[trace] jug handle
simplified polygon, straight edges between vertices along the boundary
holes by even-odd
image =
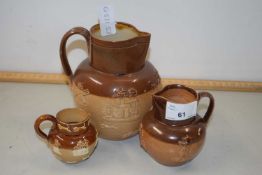
[[[214,98],[210,93],[206,92],[199,92],[198,95],[199,100],[197,101],[199,101],[203,98],[205,97],[209,98],[209,104],[206,112],[203,118],[204,122],[207,123],[208,123],[209,120],[214,108]]]
[[[69,37],[73,35],[78,34],[84,37],[87,43],[88,49],[89,52],[89,44],[90,34],[88,30],[82,27],[75,27],[69,30],[69,31],[65,33],[61,41],[60,46],[60,57],[64,71],[66,75],[71,77],[72,75],[72,71],[70,66],[68,60],[66,52],[66,44]]]
[[[53,128],[57,127],[57,121],[55,117],[51,115],[47,114],[46,114],[39,116],[35,122],[34,127],[36,133],[42,138],[46,140],[47,140],[48,137],[40,128],[41,123],[45,121],[51,121],[53,125],[52,127],[55,127]]]

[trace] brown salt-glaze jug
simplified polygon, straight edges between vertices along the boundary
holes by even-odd
[[[153,110],[146,114],[142,121],[140,129],[140,142],[145,151],[154,159],[161,164],[169,166],[176,166],[181,165],[195,158],[201,150],[205,141],[206,129],[208,121],[212,113],[214,106],[214,98],[209,92],[200,92],[198,93],[194,90],[185,86],[173,84],[175,85],[168,85],[162,90],[153,95]],[[175,113],[171,113],[170,117],[170,110],[178,110],[180,109],[185,110],[185,105],[190,105],[192,110],[196,111],[198,103],[204,97],[209,98],[209,104],[205,114],[202,118],[195,112],[190,111]],[[176,106],[169,105],[171,104],[176,104]],[[187,116],[186,113],[192,114]],[[176,114],[178,116],[171,116]]]
[[[47,141],[48,145],[54,154],[58,159],[63,161],[67,163],[76,163],[83,160],[87,159],[93,152],[97,144],[97,132],[93,125],[89,121],[89,114],[83,110],[76,108],[67,108],[57,113],[56,118],[54,116],[46,114],[47,115],[40,115],[35,122],[34,127],[37,134],[45,140]],[[52,121],[52,126],[47,136],[40,128],[41,123],[45,121]]]
[[[149,33],[139,31],[133,26],[129,24],[121,22],[116,22],[116,34],[107,36],[101,36],[100,32],[100,28],[98,24],[93,26],[90,31],[81,27],[77,27],[70,30],[63,36],[60,46],[60,55],[64,71],[70,79],[70,85],[73,92],[76,104],[81,108],[91,113],[91,121],[97,129],[100,137],[112,140],[120,140],[128,138],[132,136],[138,132],[139,126],[143,116],[149,111],[152,105],[152,96],[160,87],[160,78],[158,72],[150,62],[146,61],[146,57],[150,39]],[[66,45],[68,38],[74,34],[78,34],[83,36],[87,42],[89,58],[82,61],[73,75],[66,53]]]

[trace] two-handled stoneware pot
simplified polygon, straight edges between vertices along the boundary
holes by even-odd
[[[99,24],[93,26],[90,30],[80,27],[76,27],[68,31],[62,38],[60,46],[60,56],[64,71],[70,80],[70,86],[74,95],[75,101],[79,107],[91,113],[91,121],[97,129],[100,137],[112,140],[120,140],[128,138],[132,136],[138,132],[139,126],[143,116],[149,111],[152,105],[152,95],[160,89],[160,78],[158,72],[150,62],[146,61],[146,57],[150,41],[150,34],[146,32],[141,32],[133,26],[129,24],[121,22],[116,22],[116,34],[108,36],[101,36]],[[69,37],[76,34],[83,36],[87,42],[89,58],[84,60],[78,67],[73,74],[69,64],[66,51],[66,44]]]
[[[34,127],[37,134],[46,141],[47,141],[48,145],[56,157],[61,160],[67,163],[76,163],[83,160],[87,159],[93,152],[97,144],[97,132],[93,125],[89,121],[90,115],[83,110],[76,108],[69,108],[61,111],[57,113],[56,117],[48,114],[42,115],[35,121]],[[50,130],[48,135],[44,133],[40,127],[41,123],[45,121],[52,121],[52,126]]]
[[[206,128],[214,107],[214,98],[209,92],[200,92],[198,93],[194,90],[186,86],[174,84],[175,85],[168,85],[162,90],[153,95],[153,110],[146,114],[142,121],[140,129],[140,141],[141,145],[148,154],[159,163],[169,166],[176,166],[181,165],[195,158],[201,150],[204,144],[206,132]],[[200,100],[205,97],[209,98],[209,103],[206,112],[203,117],[197,114],[197,107]]]

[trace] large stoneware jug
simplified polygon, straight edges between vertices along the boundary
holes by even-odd
[[[100,33],[100,28],[98,24],[93,26],[90,30],[80,27],[76,27],[68,31],[62,38],[60,46],[60,55],[64,71],[70,78],[70,85],[74,95],[76,103],[79,107],[86,110],[92,114],[91,122],[95,125],[98,130],[100,137],[112,140],[121,140],[132,136],[137,133],[142,118],[150,109],[152,105],[152,95],[161,88],[159,74],[152,64],[146,61],[146,57],[150,41],[150,34],[138,30],[133,26],[126,23],[116,22],[116,33],[108,36],[102,36]],[[66,45],[68,38],[74,34],[78,34],[83,36],[87,42],[89,57],[81,63],[73,74],[69,64],[66,52]]]

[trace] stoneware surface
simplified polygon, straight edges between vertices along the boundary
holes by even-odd
[[[57,158],[67,163],[77,163],[90,157],[92,154],[97,144],[97,136],[98,134],[95,128],[90,121],[90,114],[81,109],[77,108],[66,108],[57,113],[56,117],[52,115],[48,114],[43,114],[37,118],[34,125],[35,131],[46,143],[47,141],[49,147]],[[43,128],[42,124],[48,121],[52,123],[49,129],[49,134],[44,134],[42,128]]]
[[[163,174],[168,175],[181,174],[179,175],[188,174],[200,175],[210,174],[214,175],[229,174],[236,174],[240,175],[253,174],[260,174],[262,170],[261,163],[262,165],[262,139],[259,134],[261,130],[262,117],[261,116],[262,93],[219,92],[211,91],[216,101],[216,107],[209,123],[204,147],[200,154],[192,161],[182,166],[176,167],[167,167],[159,164],[152,159],[139,145],[139,139],[137,135],[125,141],[111,141],[100,139],[96,150],[90,158],[77,164],[67,164],[60,161],[55,158],[45,144],[40,141],[34,131],[33,125],[36,117],[44,113],[49,113],[54,114],[61,109],[74,106],[73,98],[68,86],[64,85],[30,84],[6,83],[0,83],[0,136],[1,140],[0,149],[0,153],[2,157],[0,160],[1,174],[30,175],[40,175],[55,174],[72,175],[70,174],[84,175],[89,174],[104,175],[127,174],[125,175],[144,174],[156,175]],[[202,109],[206,109],[205,105],[201,105],[199,111],[203,113]]]

